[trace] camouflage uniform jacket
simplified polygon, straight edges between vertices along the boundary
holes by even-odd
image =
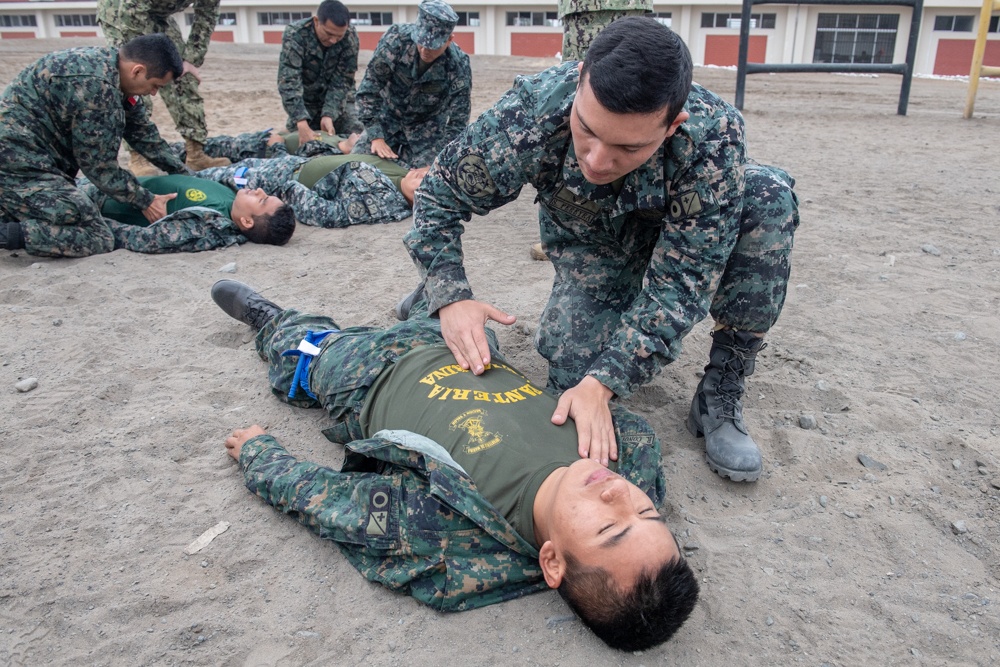
[[[309,370],[310,386],[336,424],[323,432],[332,442],[346,442],[347,450],[341,472],[294,458],[270,434],[253,438],[244,445],[239,458],[247,488],[273,506],[295,518],[323,538],[333,540],[347,559],[368,579],[409,595],[441,611],[462,611],[520,597],[546,588],[538,562],[538,553],[479,492],[468,474],[456,467],[444,448],[427,438],[407,431],[381,431],[365,439],[356,418],[369,386],[387,366],[416,346],[444,344],[439,333],[416,318],[382,332],[364,326],[346,329],[325,339]],[[659,506],[666,492],[658,442],[647,422],[617,405],[612,408],[620,447],[618,473],[639,486]],[[269,333],[267,326],[258,335],[258,345]],[[272,365],[272,385],[280,371]],[[298,316],[294,311],[286,311],[285,318]],[[494,347],[494,359],[504,359]]]
[[[178,45],[182,58],[198,68],[202,66],[215,28],[218,20],[220,0],[99,0],[97,9],[98,20],[103,24],[109,25],[121,32],[123,43],[141,35],[162,32],[171,16],[193,5],[194,17],[186,42],[182,45]]]
[[[246,159],[226,167],[219,167],[203,170],[196,175],[237,188],[234,178],[236,170],[244,166],[248,167],[246,188],[261,188],[269,194],[277,196],[292,208],[299,223],[311,226],[338,228],[360,224],[379,224],[399,221],[411,216],[412,210],[409,203],[388,177],[372,165],[360,162],[351,162],[329,172],[310,189],[298,182],[296,177],[301,166],[312,158],[288,155],[284,146],[279,144],[268,148],[272,158]]]
[[[737,110],[710,91],[694,84],[685,107],[691,116],[647,162],[625,176],[617,197],[609,186],[595,186],[584,179],[575,155],[570,129],[570,112],[579,78],[578,63],[570,62],[532,76],[517,77],[514,87],[441,153],[416,194],[413,226],[404,238],[410,253],[426,277],[430,311],[473,296],[462,262],[461,223],[515,200],[526,183],[536,188],[542,237],[560,235],[567,243],[588,244],[588,236],[617,237],[625,225],[653,226],[659,230],[641,292],[621,318],[619,325],[587,372],[621,397],[626,397],[679,355],[681,338],[703,318],[738,237],[744,184],[745,147],[743,119]],[[607,244],[596,250],[595,262],[586,266],[565,266],[554,260],[558,281],[566,281],[586,291],[601,253],[622,254],[631,250]]]
[[[125,97],[120,87],[117,48],[77,48],[50,53],[23,70],[5,90],[0,98],[0,173],[30,177],[32,173],[64,174],[71,181],[81,170],[103,193],[144,210],[153,200],[153,195],[139,184],[133,175],[118,165],[117,155],[122,139],[168,173],[185,173],[186,168],[161,137],[139,97]]]
[[[324,47],[317,38],[312,17],[288,25],[284,31],[278,69],[278,90],[291,127],[302,119],[318,121],[323,115],[336,119],[342,114],[349,93],[353,91],[358,63],[359,41],[355,27],[350,26],[342,39],[329,47]]]
[[[379,41],[357,93],[358,116],[369,139],[390,139],[401,134],[411,143],[419,144],[432,136],[440,148],[464,130],[469,121],[471,110],[471,70],[468,56],[454,43],[420,76],[418,68],[420,59],[414,39],[417,24],[397,24],[390,27]]]
[[[558,0],[558,16],[561,18],[567,15],[575,13],[605,11],[643,10],[652,12],[653,6],[652,0]]]

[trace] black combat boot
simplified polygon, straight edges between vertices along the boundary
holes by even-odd
[[[21,227],[19,222],[7,222],[9,223],[0,222],[0,249],[13,250],[17,250],[25,248]]]
[[[237,281],[224,279],[216,282],[212,287],[211,294],[214,301],[222,310],[232,317],[247,324],[257,331],[261,329],[269,322],[283,312],[283,309],[263,297],[249,286]]]
[[[710,353],[710,361],[696,391],[687,421],[687,429],[697,437],[705,436],[707,462],[714,472],[733,481],[757,481],[762,470],[762,460],[758,446],[748,433],[742,414],[742,399],[745,388],[745,378],[753,373],[756,355],[765,345],[761,338],[746,332],[723,329],[712,332],[713,343]]]
[[[424,283],[422,280],[415,289],[411,293],[407,295],[395,306],[394,313],[397,319],[401,321],[407,321],[410,311],[415,303],[424,297]]]

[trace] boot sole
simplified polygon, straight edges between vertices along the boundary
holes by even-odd
[[[734,482],[754,482],[758,480],[763,470],[747,471],[731,470],[712,461],[706,451],[705,459],[711,470],[723,478],[727,478]],[[688,430],[695,438],[703,438],[704,434],[702,430],[696,422],[690,412],[685,424]]]

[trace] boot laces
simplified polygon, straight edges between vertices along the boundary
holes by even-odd
[[[741,418],[741,401],[744,390],[742,382],[745,366],[744,359],[740,353],[734,350],[735,355],[724,363],[720,380],[717,386],[717,394],[722,404],[722,418],[735,421]]]

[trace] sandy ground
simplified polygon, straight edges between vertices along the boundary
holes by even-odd
[[[629,401],[661,434],[669,497],[663,508],[703,583],[703,596],[690,621],[668,645],[635,656],[609,650],[579,624],[553,592],[457,615],[442,615],[363,580],[332,546],[249,495],[221,443],[231,428],[261,421],[296,454],[336,466],[343,450],[322,439],[323,413],[290,408],[271,397],[248,328],[226,317],[208,298],[225,264],[280,304],[331,314],[343,324],[390,324],[392,307],[417,276],[399,240],[409,223],[338,230],[300,228],[287,248],[247,246],[200,254],[145,256],[124,251],[78,260],[50,260],[3,252],[0,267],[0,664],[199,665],[769,665],[991,665],[1000,660],[1000,406],[996,388],[1000,370],[1000,82],[982,82],[974,120],[962,120],[966,82],[914,79],[908,117],[897,116],[898,76],[758,75],[749,78],[745,114],[752,156],[785,167],[797,178],[802,217],[787,304],[750,381],[746,415],[765,455],[765,473],[757,484],[733,484],[714,475],[682,423],[709,347],[708,322],[695,328],[680,359]],[[477,295],[517,315],[520,323],[499,333],[509,358],[540,382],[545,370],[530,341],[553,277],[550,264],[530,261],[527,247],[536,235],[531,191],[517,202],[468,226],[467,264]],[[275,88],[276,48],[214,45],[203,71],[211,131],[224,134],[281,124],[283,117]],[[515,76],[555,64],[543,59],[473,57],[475,113],[497,98]],[[0,42],[0,83],[7,83],[24,64],[66,42]],[[736,89],[734,71],[698,68],[696,79],[731,100]],[[192,539],[222,520],[233,526],[195,556],[182,552]],[[178,137],[161,105],[156,114],[169,140]],[[21,394],[14,384],[33,376],[38,388]],[[866,469],[859,453],[885,465]]]

